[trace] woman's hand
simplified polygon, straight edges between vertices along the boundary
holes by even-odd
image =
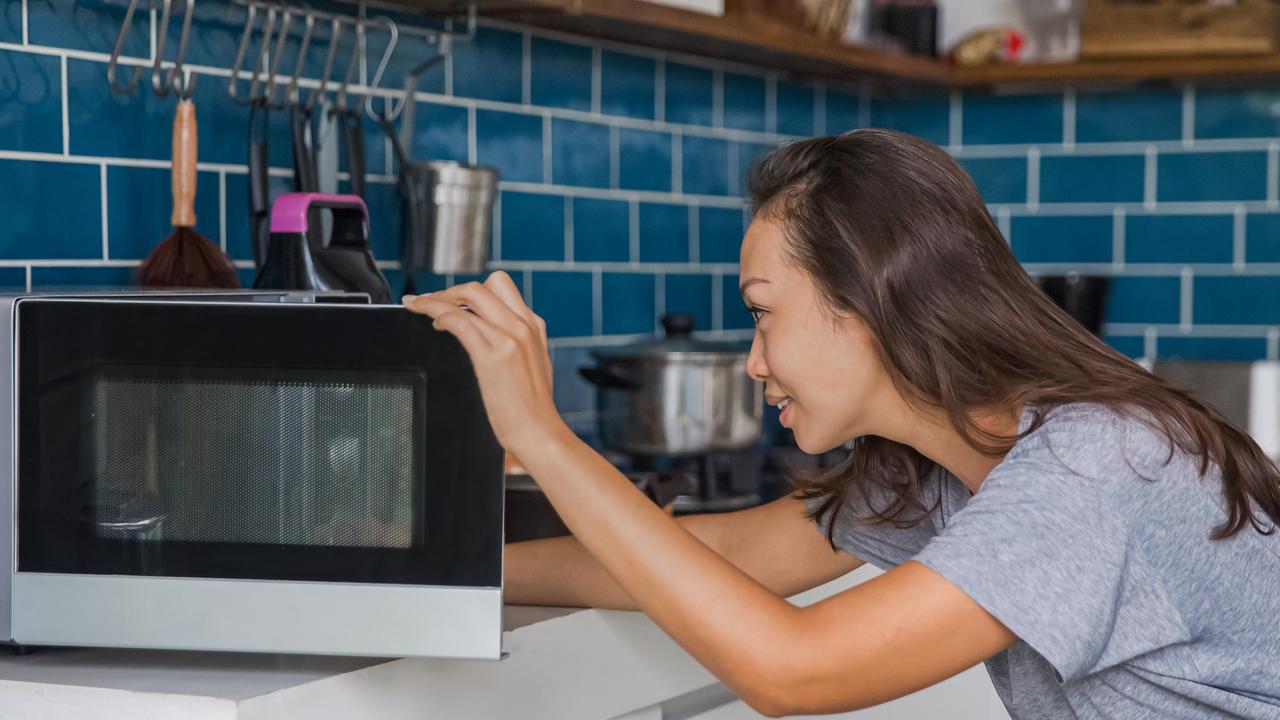
[[[409,310],[433,317],[435,328],[454,334],[468,352],[477,375],[485,407],[495,434],[503,447],[517,456],[529,453],[550,439],[569,432],[555,408],[552,393],[552,369],[547,347],[545,322],[525,304],[518,288],[506,272],[496,271],[482,283],[471,282],[428,294],[404,297],[403,303]]]

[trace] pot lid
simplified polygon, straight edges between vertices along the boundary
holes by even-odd
[[[746,354],[749,348],[747,343],[730,341],[716,341],[696,339],[691,335],[695,322],[694,316],[687,313],[671,313],[660,318],[665,334],[625,345],[601,347],[592,350],[592,355],[600,360],[650,358],[674,355],[693,355],[735,358]]]

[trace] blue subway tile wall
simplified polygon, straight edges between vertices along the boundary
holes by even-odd
[[[1230,358],[1275,357],[1280,325],[1280,122],[1275,112],[1280,90],[1264,86],[1200,86],[1122,91],[1082,88],[1030,94],[970,92],[912,94],[818,82],[765,68],[738,65],[482,19],[477,36],[419,79],[410,152],[414,159],[485,163],[501,171],[490,268],[508,270],[549,326],[557,370],[557,394],[567,415],[590,415],[592,394],[570,366],[588,361],[589,348],[650,334],[659,312],[691,312],[699,331],[738,341],[751,337],[751,321],[737,294],[737,269],[750,167],[780,142],[867,126],[915,133],[948,149],[972,175],[1018,259],[1034,274],[1080,271],[1114,277],[1104,337],[1124,354]],[[29,3],[26,17],[7,2],[0,16],[0,167],[8,191],[0,200],[0,288],[130,284],[138,261],[168,230],[167,174],[173,101],[141,89],[129,96],[109,91],[105,66],[125,8],[112,0],[42,0]],[[205,75],[195,87],[201,140],[197,229],[228,250],[247,281],[253,277],[246,213],[245,136],[248,114],[224,92],[245,10],[222,0],[199,3],[191,58]],[[372,244],[380,265],[398,291],[399,206],[389,145],[376,123],[365,120]],[[272,112],[269,129],[273,196],[291,187],[287,114]],[[430,50],[423,43],[403,43],[393,56],[383,87],[396,88]],[[138,17],[124,54],[149,62],[148,17]],[[302,64],[310,88],[320,72],[328,39],[318,36]],[[464,278],[423,275],[414,279],[422,289],[440,288]],[[397,22],[436,26],[439,20],[397,12]],[[373,66],[387,39],[369,39],[367,66]],[[351,104],[362,102],[363,78],[358,77]]]

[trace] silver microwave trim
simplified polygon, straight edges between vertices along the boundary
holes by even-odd
[[[22,644],[61,645],[395,657],[419,656],[498,660],[501,651],[502,589],[159,577],[18,573],[12,576],[13,640]]]
[[[112,302],[217,306],[293,307],[310,302],[223,301],[135,299],[124,293],[69,293],[0,296],[0,337],[9,338],[8,351],[0,353],[0,371],[8,380],[0,385],[0,443],[5,462],[0,467],[0,555],[8,564],[0,573],[0,637],[0,641],[35,644],[393,657],[413,656],[500,660],[504,605],[502,587],[416,586],[233,579],[17,573],[16,533],[18,440],[17,305],[28,299],[64,302]],[[179,611],[156,625],[155,618],[139,621],[138,610],[166,593]],[[310,618],[319,610],[330,614],[300,625],[294,606],[308,608]],[[216,621],[200,627],[192,610],[204,607]],[[358,310],[385,307],[370,304],[331,304],[324,307]],[[279,613],[268,612],[271,601],[282,601]],[[99,617],[113,603],[117,617]],[[403,618],[419,620],[406,628]],[[339,627],[339,634],[324,632]]]

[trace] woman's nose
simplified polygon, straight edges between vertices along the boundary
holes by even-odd
[[[768,367],[765,360],[761,341],[758,332],[753,338],[746,364],[746,370],[749,376],[757,381],[764,382],[768,376]]]

